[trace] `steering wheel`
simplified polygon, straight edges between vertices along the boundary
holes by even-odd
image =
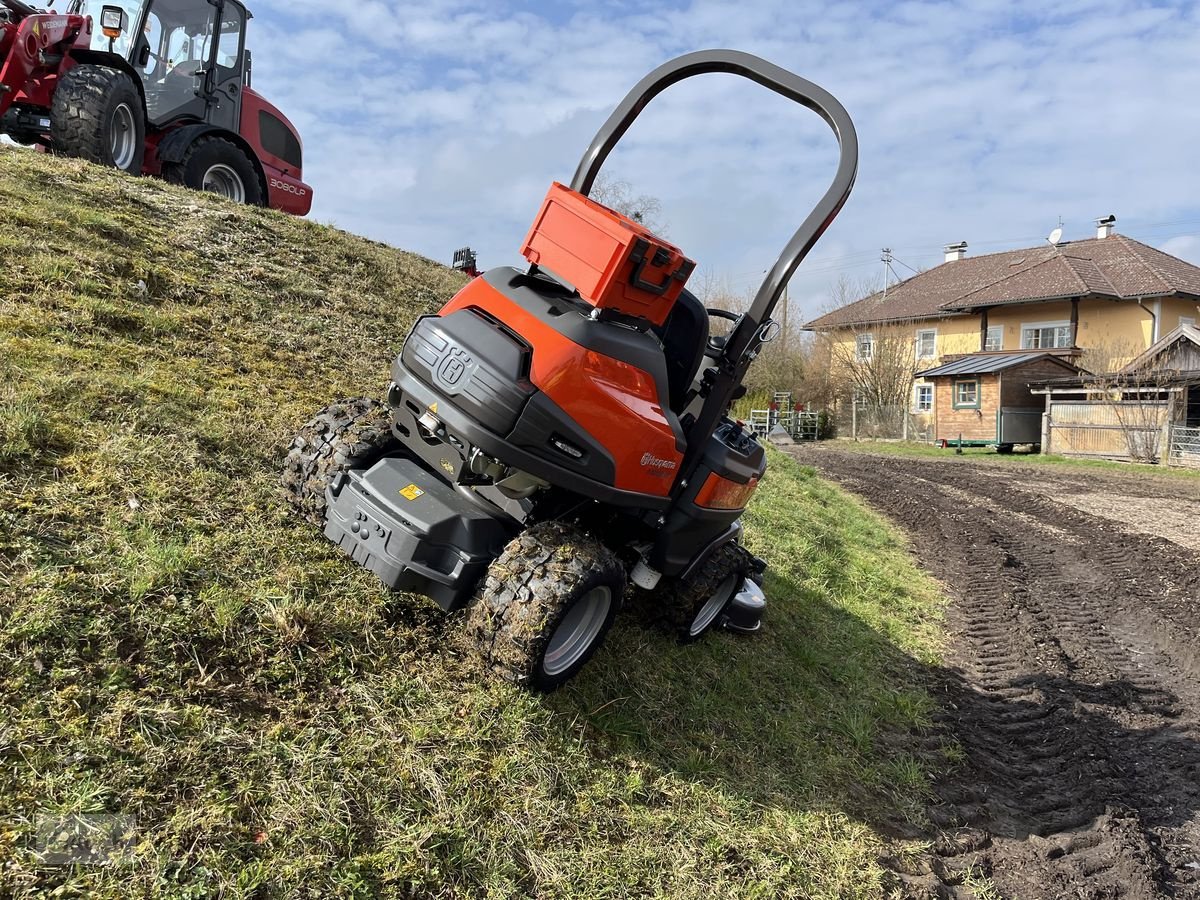
[[[711,358],[718,358],[723,351],[727,336],[714,336],[710,334],[704,354]],[[737,313],[717,308],[706,308],[706,312],[710,318],[724,319],[735,323],[741,320],[742,314]]]

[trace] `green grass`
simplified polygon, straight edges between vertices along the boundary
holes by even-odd
[[[316,225],[64,161],[0,147],[0,253],[0,598],[0,896],[125,897],[847,897],[879,894],[880,824],[919,816],[934,765],[916,749],[933,713],[920,673],[937,659],[939,591],[913,567],[900,538],[859,503],[777,453],[749,517],[747,542],[771,561],[769,625],[750,640],[721,634],[687,649],[625,617],[583,676],[548,699],[479,678],[457,649],[454,626],[429,601],[389,593],[289,513],[275,489],[281,454],[296,426],[334,397],[378,393],[412,320],[452,295],[462,279],[433,262]],[[131,841],[105,865],[50,866],[34,852],[44,823],[96,815],[129,816]]]
[[[1104,470],[1123,473],[1134,477],[1163,475],[1186,478],[1200,478],[1200,469],[1062,456],[1053,454],[1027,453],[999,454],[993,447],[964,447],[959,455],[953,446],[945,449],[930,443],[895,441],[857,441],[839,439],[824,446],[856,452],[918,458],[954,459],[999,466],[1020,467],[1025,465]]]

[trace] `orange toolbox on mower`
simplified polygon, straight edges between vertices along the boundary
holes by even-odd
[[[662,240],[642,225],[556,182],[552,186],[523,244],[522,253],[527,260],[573,286],[584,300],[599,310],[645,319],[655,325],[662,325],[696,265],[680,249]]]

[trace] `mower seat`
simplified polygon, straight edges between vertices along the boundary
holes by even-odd
[[[681,293],[664,323],[652,329],[663,344],[667,370],[669,394],[668,407],[678,415],[682,414],[688,403],[690,390],[704,358],[704,352],[709,336],[709,322],[707,312],[699,299],[685,289]]]

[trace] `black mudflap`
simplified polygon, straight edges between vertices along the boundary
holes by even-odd
[[[492,512],[405,456],[388,456],[366,469],[351,469],[334,479],[327,492],[328,508],[324,534],[360,564],[377,575],[391,589],[426,594],[448,610],[460,607],[469,599],[488,566],[519,529],[519,524],[499,511]]]

